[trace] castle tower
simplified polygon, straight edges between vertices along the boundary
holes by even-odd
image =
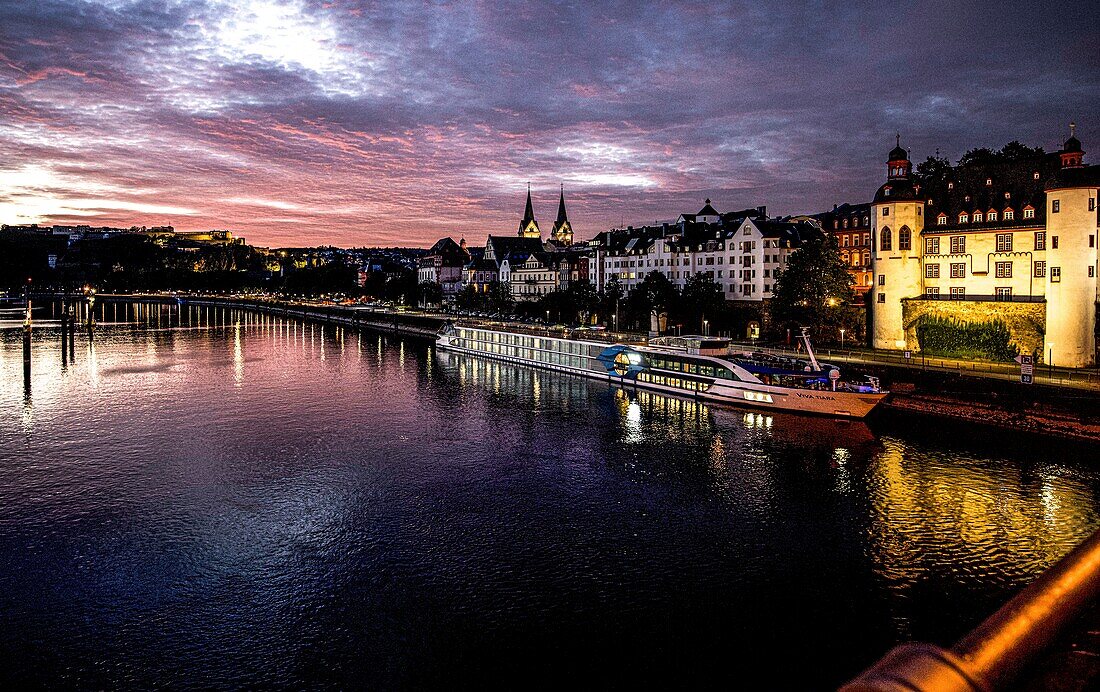
[[[874,278],[872,305],[873,315],[873,347],[881,349],[918,349],[918,344],[907,341],[903,316],[903,299],[920,297],[923,290],[921,232],[924,227],[923,213],[925,202],[920,193],[920,185],[913,179],[911,162],[905,149],[900,148],[900,134],[895,147],[888,155],[888,180],[878,189],[872,204],[872,263]]]
[[[551,232],[551,239],[565,246],[572,245],[573,241],[573,231],[567,215],[564,198],[564,187],[562,184],[557,217]]]
[[[1096,207],[1100,180],[1100,166],[1083,166],[1083,147],[1071,130],[1071,135],[1059,153],[1062,167],[1046,185],[1047,224],[1046,331],[1043,358],[1055,366],[1084,367],[1095,364],[1095,341],[1098,259],[1098,223]]]
[[[541,232],[537,223],[534,217],[529,183],[528,185],[526,204],[524,216],[519,225],[518,236],[526,238],[541,238]]]

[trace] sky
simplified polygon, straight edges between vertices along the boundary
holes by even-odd
[[[681,2],[345,2],[341,0],[113,0],[74,2],[0,0],[0,223],[84,223],[94,225],[173,225],[180,230],[228,228],[256,245],[429,245],[444,234],[479,244],[488,234],[515,234],[530,182],[536,216],[547,235],[556,214],[559,185],[564,185],[571,222],[579,240],[624,223],[638,225],[697,211],[708,197],[720,211],[767,205],[770,215],[822,212],[841,202],[868,202],[885,175],[885,159],[898,131],[915,161],[938,151],[954,160],[972,146],[999,147],[1011,139],[1057,151],[1075,120],[1079,139],[1100,158],[1100,27],[1092,2]]]

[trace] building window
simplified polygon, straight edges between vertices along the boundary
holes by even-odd
[[[996,262],[995,267],[995,278],[1012,278],[1012,262]]]
[[[1051,239],[1051,249],[1058,249],[1059,247],[1059,243],[1058,236],[1052,236]]]
[[[1029,207],[1024,209],[1023,214],[1023,219],[1033,219],[1035,214],[1035,210]]]
[[[868,233],[864,233],[862,239],[862,244],[865,245],[870,245],[870,234]]]
[[[1051,209],[1052,213],[1060,213],[1060,200],[1056,199],[1051,202]]]
[[[842,243],[841,243],[843,247],[849,247],[850,239],[851,238],[847,235],[843,235],[845,236],[842,236]]]
[[[885,280],[886,278],[884,274],[880,274],[878,277],[878,285],[883,286],[885,285]]]
[[[942,213],[938,215],[937,220],[937,225],[946,225],[947,221],[947,216]]]
[[[843,222],[843,228],[847,229],[849,224],[848,219],[844,219]]]
[[[1035,180],[1039,180],[1040,178],[1040,173],[1037,171],[1036,170],[1033,174],[1033,179]]]
[[[1091,234],[1089,236],[1089,247],[1094,249],[1095,245],[1095,235]]]
[[[979,223],[983,221],[983,214],[980,212],[975,212],[973,215],[973,220],[975,223]]]
[[[887,187],[885,187],[883,192],[884,196],[889,196],[891,192],[891,188]]]
[[[926,290],[926,297],[936,299],[934,298],[938,298],[940,291],[939,287],[926,287],[925,292]]]
[[[951,278],[965,278],[965,263],[951,263],[950,268],[950,274]]]
[[[950,239],[951,254],[965,254],[966,250],[966,240],[965,236],[952,236]]]
[[[992,180],[991,178],[987,178],[986,181],[986,186],[991,186],[992,184]]]
[[[958,220],[960,224],[969,222],[969,215],[965,213],[960,213],[958,219]]]
[[[1046,276],[1046,261],[1035,261],[1033,264],[1034,269],[1033,272],[1033,276],[1036,278],[1042,278]]]
[[[883,305],[886,301],[886,297],[884,293],[881,293],[877,294],[877,302]]]
[[[1011,287],[995,287],[995,295],[998,300],[1010,300],[1012,295],[1012,291]]]
[[[888,227],[884,227],[881,231],[880,236],[880,251],[888,251],[892,250],[892,233]]]
[[[939,264],[925,264],[925,278],[939,278]]]
[[[1035,232],[1034,237],[1034,249],[1037,251],[1041,251],[1046,249],[1046,232]]]
[[[889,216],[889,209],[888,207],[884,207],[882,216],[887,217],[885,216]]]
[[[1090,198],[1089,201],[1089,205],[1088,207],[1089,211],[1095,211],[1096,205],[1096,199],[1094,198]]]
[[[996,234],[996,252],[1011,252],[1013,247],[1012,238],[1012,234],[1005,233],[1007,234]]]
[[[1060,282],[1060,267],[1052,266],[1050,269],[1050,282],[1055,283]]]
[[[899,250],[911,250],[911,231],[908,226],[903,226],[899,231]]]
[[[1092,279],[1095,275],[1095,266],[1089,266],[1088,269],[1088,277]]]
[[[965,287],[950,287],[950,298],[957,300],[961,300],[965,298]]]
[[[989,211],[987,214],[987,221],[988,221],[992,222],[997,221],[997,212],[995,211]]]
[[[1003,213],[1003,220],[1007,221],[1014,220],[1014,211],[1011,209],[1006,209]]]
[[[925,238],[925,254],[938,255],[940,250],[939,237]]]

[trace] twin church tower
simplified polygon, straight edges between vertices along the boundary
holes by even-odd
[[[562,186],[560,196],[557,217],[551,231],[549,241],[565,247],[573,244],[573,230],[567,215],[564,197],[564,187]],[[528,183],[528,188],[524,215],[519,225],[518,236],[524,238],[541,239],[541,231],[534,216],[530,188]]]

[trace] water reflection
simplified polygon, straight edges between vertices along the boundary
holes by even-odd
[[[548,680],[571,686],[736,686],[747,670],[782,670],[794,650],[805,663],[785,681],[793,688],[825,688],[852,674],[897,640],[912,636],[944,642],[971,625],[1097,526],[1099,474],[1083,453],[1049,444],[1037,455],[1006,438],[987,444],[931,430],[926,436],[845,421],[724,408],[575,377],[435,351],[429,343],[206,306],[98,304],[95,342],[81,329],[62,346],[58,328],[47,324],[34,331],[33,407],[20,384],[21,332],[0,329],[0,611],[0,652],[11,664],[0,680],[37,686],[126,686],[417,687]]]

